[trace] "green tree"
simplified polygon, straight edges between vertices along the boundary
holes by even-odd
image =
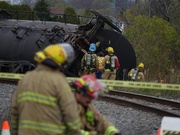
[[[150,70],[150,74],[151,74],[153,78],[159,73],[161,73],[164,75],[168,73],[169,68],[177,64],[173,60],[176,58],[171,54],[177,50],[178,50],[179,43],[177,38],[178,38],[177,34],[173,27],[167,22],[155,16],[149,19],[147,16],[140,16],[142,15],[134,17],[133,21],[130,26],[126,29],[125,34],[127,38],[132,44],[135,50],[138,62],[144,62],[147,68],[151,69]]]
[[[126,14],[128,13],[126,12],[131,13],[132,16],[144,15],[148,16],[148,10],[149,12],[148,8],[148,4],[147,1],[140,1],[136,2],[136,4],[130,8],[126,10],[125,14]]]
[[[141,15],[146,15],[150,17],[155,16],[157,16],[164,19],[164,20],[169,21],[172,19],[172,16],[177,9],[180,5],[180,2],[176,0],[149,0],[141,1],[143,0],[138,0],[133,8],[129,9],[134,13],[132,14]]]
[[[17,19],[22,19],[26,20],[28,19],[32,19],[32,11],[30,7],[31,6],[25,5],[11,5],[5,2],[0,2],[0,9],[3,9],[7,11],[12,17],[12,18]]]
[[[80,10],[76,10],[77,14],[81,16],[79,20],[80,20],[80,24],[84,24],[88,23],[91,17],[95,15],[88,9],[78,9]]]
[[[174,50],[172,54],[174,59],[173,60],[176,64],[177,62],[177,67],[180,68],[180,6],[176,8],[171,17],[171,18],[170,22],[177,32],[178,34],[178,41],[176,43],[175,47],[173,47]]]
[[[44,0],[38,0],[35,4],[34,9],[33,9],[37,14],[37,15],[40,19],[41,20],[49,20],[50,18],[50,11],[48,3]]]
[[[171,17],[170,23],[174,26],[180,36],[180,26],[179,28],[180,24],[180,4],[174,11]]]
[[[84,14],[85,16],[89,16],[92,17],[93,15],[93,13],[89,10],[91,9],[85,9]]]
[[[12,14],[13,18],[18,19],[28,20],[32,20],[33,19],[32,12],[33,12],[29,5],[14,5],[10,8],[13,10]]]
[[[151,0],[150,4],[150,8],[149,13],[151,16],[155,15],[164,19],[165,20],[170,21],[171,19],[172,14],[175,12],[177,7],[180,6],[180,2],[179,2],[176,0]]]
[[[11,7],[12,7],[9,3],[2,1],[0,3],[0,10],[4,10],[12,16],[12,11]]]
[[[65,11],[64,12],[65,16],[64,14],[64,19],[66,23],[80,24],[79,23],[79,19],[74,9],[75,8],[70,7],[66,7]]]
[[[2,1],[0,3],[0,9],[9,10],[10,10],[11,6],[11,5],[6,2]]]

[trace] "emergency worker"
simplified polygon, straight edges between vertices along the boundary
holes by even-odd
[[[37,68],[32,71],[27,72],[23,78],[19,82],[12,99],[11,112],[11,116],[12,134],[15,135],[81,135],[80,126],[80,121],[77,108],[77,104],[73,94],[69,85],[63,73],[60,72],[60,67],[66,60],[70,61],[73,56],[74,52],[73,48],[68,44],[61,44],[49,45],[42,51],[37,52],[35,55],[34,60],[38,62]]]
[[[94,76],[90,75],[84,75],[78,80],[72,81],[71,85],[73,92],[74,90],[75,97],[78,103],[78,108],[80,117],[82,133],[84,133],[84,135],[122,135],[114,125],[109,121],[101,114],[96,110],[96,108],[91,102],[98,97],[99,91],[100,93],[103,88],[104,84],[102,86],[102,82],[98,81]]]
[[[128,79],[131,81],[144,81],[145,80],[144,73],[144,64],[142,63],[140,63],[137,68],[134,68],[129,71],[128,75]]]
[[[96,45],[93,43],[91,43],[89,49],[89,50],[83,57],[81,61],[81,71],[83,71],[83,74],[91,74],[95,76],[96,72],[97,60],[97,55],[95,53],[96,49]]]
[[[96,78],[101,79],[102,79],[102,75],[104,71],[105,63],[104,53],[103,52],[99,52],[99,56],[98,54],[97,59],[98,62],[97,67]]]
[[[106,49],[108,53],[105,57],[105,71],[102,76],[103,79],[107,79],[114,80],[116,79],[116,72],[117,70],[120,66],[120,64],[117,56],[115,55],[114,54],[114,49],[111,47],[109,47]]]

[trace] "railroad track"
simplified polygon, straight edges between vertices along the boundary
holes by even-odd
[[[0,83],[11,84],[17,85],[19,80],[11,79],[4,79],[0,78]]]
[[[138,94],[121,91],[110,90],[107,95],[104,95],[99,98],[102,100],[103,100],[114,103],[120,105],[125,106],[129,106],[133,108],[136,108],[141,110],[155,113],[162,116],[169,116],[180,117],[180,102],[171,101],[166,99],[158,98],[155,97]],[[19,80],[15,80],[5,79],[4,80],[0,79],[0,83],[14,84],[16,85],[18,81]],[[159,108],[155,105],[151,105],[154,103],[155,104],[160,104],[166,107],[163,108]],[[152,106],[147,105],[148,103]],[[146,102],[146,104],[143,103]],[[157,107],[154,107],[155,106]]]
[[[180,117],[180,102],[173,101],[161,98],[157,98],[155,97],[138,94],[126,92],[120,91],[110,90],[107,95],[104,95],[100,97],[100,100],[104,100],[108,102],[110,102],[123,106],[127,106],[141,110],[145,111],[150,112],[156,113],[158,115],[165,116]]]

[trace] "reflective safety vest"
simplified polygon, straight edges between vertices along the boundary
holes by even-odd
[[[101,70],[104,69],[104,65],[105,59],[104,57],[98,57],[98,62],[97,69]]]

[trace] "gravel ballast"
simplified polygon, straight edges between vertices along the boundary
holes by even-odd
[[[142,112],[144,111],[133,109],[135,108],[121,106],[110,103],[109,103],[105,101],[95,100],[97,101],[93,101],[93,102],[96,106],[99,112],[101,113],[118,128],[120,132],[121,132],[125,135],[157,135],[157,131],[160,126],[162,116],[157,116],[156,114],[147,112]]]
[[[97,100],[93,101],[93,102],[96,106],[99,112],[100,112],[110,121],[124,134],[122,135],[157,135],[157,130],[160,126],[162,116],[158,116],[155,114],[147,112],[142,112],[144,111],[133,109],[135,108],[121,106],[106,102],[106,101]],[[4,119],[5,121],[5,119],[10,121],[9,114],[10,105],[13,91],[16,87],[16,85],[4,84],[6,83],[0,83],[0,124],[1,126]]]

